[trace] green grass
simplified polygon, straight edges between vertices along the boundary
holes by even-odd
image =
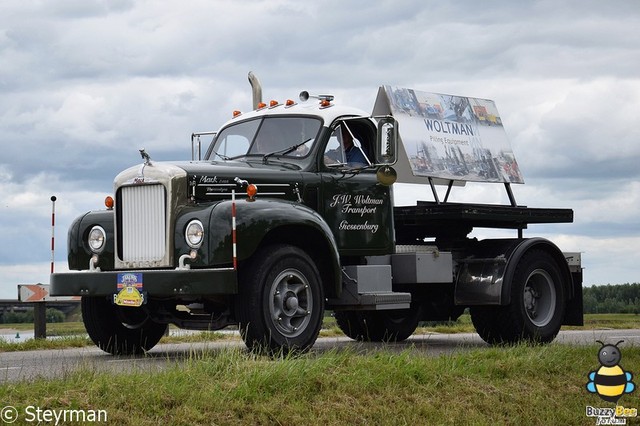
[[[33,340],[27,340],[23,342],[8,342],[0,338],[0,352],[45,349],[55,349],[69,347],[91,346],[93,344],[86,334],[83,324],[79,322],[47,324],[47,336],[64,336],[59,339]],[[563,327],[564,330],[597,329],[635,329],[640,328],[640,316],[633,314],[585,314],[584,319],[585,325],[581,327]],[[438,323],[422,322],[414,334],[441,333],[449,334],[456,333],[466,333],[475,332],[469,314],[464,314],[456,321]],[[163,337],[160,343],[171,343],[198,342],[228,339],[237,339],[237,336],[214,332],[202,332],[175,336]],[[332,316],[327,315],[324,320],[323,327],[320,333],[320,337],[335,337],[343,335]],[[0,324],[0,328],[22,331],[33,330],[33,324]]]
[[[75,335],[85,333],[85,329],[83,323],[79,322],[47,323],[47,336],[60,336]],[[34,327],[33,323],[13,323],[9,324],[0,324],[0,329],[7,329],[19,331],[33,331]]]
[[[62,349],[76,347],[94,346],[94,344],[85,333],[81,335],[71,336],[65,336],[55,339],[28,339],[23,342],[8,342],[0,338],[0,353],[5,352],[13,352],[34,350],[55,349]],[[239,336],[229,335],[217,332],[205,332],[192,333],[176,336],[166,336],[161,339],[159,343],[190,343],[207,342],[219,340],[233,339],[234,338],[239,339]]]
[[[590,329],[604,329],[608,328],[617,329],[631,329],[640,328],[640,315],[632,314],[586,314],[584,317],[585,326],[581,328]]]
[[[36,350],[55,349],[90,346],[94,343],[86,336],[65,336],[58,339],[28,339],[22,342],[8,342],[5,340],[0,338],[0,353],[5,352],[12,352]]]
[[[239,338],[239,336],[222,333],[214,331],[201,331],[203,332],[190,333],[186,333],[181,335],[177,335],[165,336],[160,340],[160,343],[193,343],[213,341],[224,340],[230,339]]]
[[[245,350],[233,349],[192,354],[189,359],[152,374],[146,372],[119,374],[103,373],[87,368],[68,374],[61,379],[11,383],[0,386],[0,400],[22,412],[27,405],[53,409],[101,409],[107,411],[109,424],[136,425],[170,424],[175,425],[211,424],[230,425],[328,425],[339,424],[360,425],[383,424],[510,424],[527,425],[550,424],[595,424],[595,419],[585,418],[585,406],[612,407],[586,390],[587,373],[599,367],[597,356],[598,345],[579,347],[552,344],[545,346],[520,346],[476,349],[437,357],[423,355],[418,349],[408,349],[401,353],[383,349],[364,356],[348,349],[274,360],[249,354]],[[640,366],[640,349],[622,346],[624,367]],[[637,408],[637,397],[628,394],[619,403]]]

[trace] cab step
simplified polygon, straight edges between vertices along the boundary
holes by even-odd
[[[351,265],[343,267],[343,287],[341,297],[328,300],[328,308],[338,310],[376,310],[409,309],[411,301],[411,294],[403,292],[392,292],[391,265]]]

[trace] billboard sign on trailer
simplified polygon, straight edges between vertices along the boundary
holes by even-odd
[[[375,115],[391,114],[398,120],[400,137],[413,176],[458,181],[513,183],[525,183],[523,179],[497,109],[494,102],[490,100],[425,92],[389,86],[381,86],[374,110]]]

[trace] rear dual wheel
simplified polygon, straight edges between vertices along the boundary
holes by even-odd
[[[542,250],[531,250],[522,257],[517,266],[513,277],[511,293],[511,304],[504,306],[479,306],[471,308],[471,318],[478,334],[487,342],[492,344],[513,343],[524,340],[533,342],[546,343],[552,341],[559,332],[565,312],[565,301],[564,288],[561,272],[556,260],[547,252]]]

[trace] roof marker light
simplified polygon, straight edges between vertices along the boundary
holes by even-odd
[[[286,107],[290,107],[296,104],[296,102],[290,99],[288,99],[285,104]]]
[[[320,101],[320,107],[323,108],[327,108],[331,106],[331,102],[328,100],[324,99]]]
[[[276,100],[271,100],[269,105],[271,109],[272,108],[275,107],[279,105],[279,102]]]
[[[258,104],[258,108],[257,108],[258,110],[266,107],[267,106],[266,103],[262,102],[259,102]]]
[[[234,110],[233,113],[233,118],[235,118],[242,114],[241,111],[237,110]]]

